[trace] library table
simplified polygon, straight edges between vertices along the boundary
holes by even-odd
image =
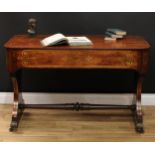
[[[39,43],[43,39],[49,35],[38,35],[34,36],[24,35],[15,35],[4,45],[7,50],[7,65],[8,71],[12,80],[14,93],[14,97],[12,114],[12,118],[10,126],[10,131],[15,131],[18,127],[19,122],[23,112],[25,108],[33,108],[68,109],[76,110],[101,109],[131,109],[135,123],[135,127],[136,131],[141,133],[144,132],[143,121],[143,117],[141,104],[141,100],[142,82],[143,78],[147,71],[148,65],[150,44],[142,37],[138,36],[128,36],[121,40],[113,41],[105,41],[103,35],[86,35],[94,44],[90,46],[74,46],[64,45],[48,47],[44,47]],[[31,69],[83,69],[110,69],[129,70],[133,70],[136,72],[135,81],[135,87],[133,101],[132,105],[120,105],[104,104],[82,103],[71,103],[49,104],[24,104],[24,100],[19,100],[21,77],[19,71],[26,68]]]

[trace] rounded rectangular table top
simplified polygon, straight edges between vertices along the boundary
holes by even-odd
[[[64,50],[81,49],[99,50],[110,49],[115,50],[119,49],[123,49],[142,50],[149,49],[150,47],[149,43],[142,37],[138,36],[127,36],[124,38],[119,40],[113,41],[108,41],[104,40],[104,35],[68,35],[71,36],[87,36],[93,43],[93,45],[87,46],[76,46],[62,45],[47,47],[42,46],[40,42],[42,39],[47,37],[51,35],[37,35],[33,36],[25,35],[15,35],[4,45],[6,48],[10,48],[25,49],[57,49],[61,50],[66,49]]]

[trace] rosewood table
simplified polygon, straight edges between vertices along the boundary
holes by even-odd
[[[11,77],[13,85],[14,95],[13,109],[12,114],[12,118],[10,126],[10,131],[15,131],[18,127],[19,121],[23,112],[25,108],[40,108],[63,109],[71,109],[75,110],[94,109],[131,109],[133,113],[136,131],[141,133],[144,132],[142,111],[141,102],[142,80],[147,71],[150,45],[145,41],[143,37],[135,36],[128,36],[122,40],[112,41],[105,41],[103,35],[88,35],[87,37],[93,42],[93,46],[72,46],[64,45],[49,47],[44,47],[40,44],[40,40],[48,36],[45,35],[38,35],[33,37],[26,35],[17,35],[13,37],[4,45],[7,50],[7,67]],[[132,105],[123,105],[101,104],[79,103],[72,103],[50,104],[41,104],[36,105],[30,104],[24,104],[24,100],[19,101],[20,88],[21,76],[19,71],[24,68],[35,69],[35,68],[42,69],[48,68],[51,69],[112,69],[129,70],[133,70],[136,72],[135,83],[135,87],[133,101]]]

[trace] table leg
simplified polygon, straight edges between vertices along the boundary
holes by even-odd
[[[16,73],[10,74],[13,86],[14,95],[13,106],[12,114],[12,118],[10,126],[10,130],[9,128],[10,131],[15,131],[18,127],[19,122],[22,115],[24,109],[23,102],[22,96],[19,95],[21,95],[20,92],[20,85],[21,77],[21,73],[20,71],[18,75],[17,72]]]
[[[134,106],[132,107],[134,107],[133,110],[133,114],[135,123],[135,127],[137,132],[142,133],[144,132],[143,120],[143,116],[141,102],[141,98],[142,86],[143,76],[142,76],[138,74],[137,76],[136,74],[136,92],[133,102]]]

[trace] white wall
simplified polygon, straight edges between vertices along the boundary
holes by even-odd
[[[107,104],[131,104],[131,103],[133,96],[132,94],[103,94],[97,93],[99,94],[77,93],[31,93],[27,92],[22,94],[26,104],[41,104],[46,103],[44,104],[57,103],[65,103],[80,102],[89,103],[93,103],[102,104],[100,103]],[[13,99],[13,93],[0,92],[0,104],[8,104],[12,103]],[[155,105],[155,94],[142,94],[142,105]]]

